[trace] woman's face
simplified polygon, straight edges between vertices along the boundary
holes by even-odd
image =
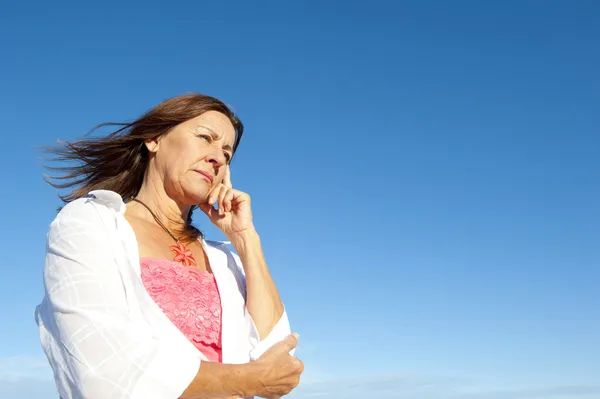
[[[159,177],[161,181],[152,184],[162,184],[167,195],[181,205],[194,205],[206,202],[212,188],[222,182],[226,169],[233,154],[233,147],[236,135],[234,128],[228,117],[217,111],[207,111],[201,115],[178,125],[169,132],[156,140],[147,142],[146,146],[152,155],[150,165],[157,173],[151,174]]]

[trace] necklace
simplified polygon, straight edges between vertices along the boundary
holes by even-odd
[[[174,254],[173,261],[179,262],[186,266],[195,266],[196,262],[194,257],[192,251],[189,249],[167,229],[154,212],[144,203],[136,198],[132,198],[132,201],[138,202],[146,208],[154,218],[158,225],[166,231],[176,243],[168,247]]]

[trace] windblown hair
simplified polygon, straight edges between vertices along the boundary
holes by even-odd
[[[48,152],[54,155],[53,161],[68,163],[60,166],[45,166],[48,170],[60,174],[56,176],[45,176],[46,181],[52,186],[58,189],[71,189],[67,194],[59,196],[63,202],[67,203],[81,197],[94,190],[102,189],[116,192],[126,201],[135,197],[139,192],[147,170],[149,155],[144,141],[157,138],[167,133],[177,125],[209,111],[217,111],[228,117],[237,132],[232,152],[237,151],[243,132],[243,125],[232,109],[216,98],[201,94],[195,93],[175,97],[162,102],[131,123],[106,122],[96,126],[83,138],[72,142],[59,142],[60,146],[45,148]],[[189,214],[183,235],[185,239],[197,239],[203,234],[191,225],[193,208]],[[104,137],[90,137],[91,133],[102,127],[113,127],[117,129]]]

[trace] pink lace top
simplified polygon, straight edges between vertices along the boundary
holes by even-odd
[[[163,259],[147,258],[140,258],[142,280],[147,291],[153,299],[168,317],[191,342],[207,357],[209,361],[222,362],[221,349],[221,301],[214,276],[206,271],[201,271],[193,267],[186,267],[180,263]]]

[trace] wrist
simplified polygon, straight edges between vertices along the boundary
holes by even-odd
[[[256,245],[260,245],[260,238],[256,230],[252,228],[253,229],[248,229],[241,232],[237,233],[230,238],[232,244],[240,255],[244,252]]]
[[[251,362],[244,364],[240,365],[243,369],[241,380],[242,380],[241,388],[243,397],[250,397],[257,396],[261,393],[262,373],[262,369],[257,362]]]
[[[236,397],[249,397],[256,396],[258,391],[257,380],[258,374],[252,363],[248,363],[244,364],[228,365],[233,368],[232,372],[228,377],[224,379],[227,386],[226,391],[228,395],[232,395]]]

